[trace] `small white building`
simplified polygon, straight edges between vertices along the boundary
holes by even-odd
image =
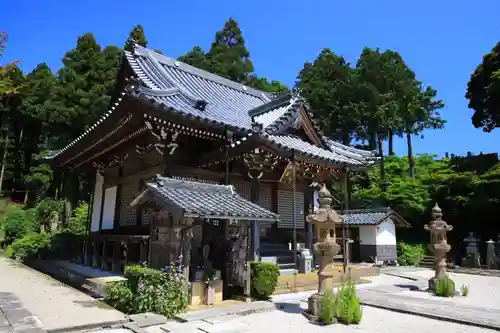
[[[397,245],[396,228],[401,227],[411,227],[411,225],[398,214],[389,208],[377,208],[371,209],[346,210],[342,216],[345,224],[349,231],[349,237],[353,240],[350,259],[354,262],[387,261],[397,259]]]

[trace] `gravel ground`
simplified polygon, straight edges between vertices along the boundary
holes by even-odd
[[[250,315],[242,317],[242,321],[248,326],[246,332],[250,333],[273,332],[281,332],[294,333],[305,332],[309,333],[332,332],[342,333],[355,332],[385,333],[389,332],[394,333],[433,333],[437,332],[458,333],[487,333],[496,331],[475,327],[435,320],[422,317],[394,312],[363,306],[363,318],[361,324],[347,326],[339,324],[328,326],[321,326],[309,323],[305,317],[300,313],[308,306],[304,303],[286,306],[283,311],[275,311]]]
[[[0,292],[10,292],[15,294],[22,302],[22,306],[32,312],[43,324],[46,329],[52,329],[70,327],[93,324],[104,322],[117,321],[125,319],[125,315],[118,311],[111,308],[100,302],[37,271],[8,259],[0,257]]]
[[[462,285],[466,285],[469,286],[469,293],[468,297],[439,298],[440,301],[455,303],[471,306],[475,306],[493,309],[500,309],[500,278],[496,277],[453,273],[448,272],[448,275],[455,281],[456,289],[460,291]],[[428,293],[412,291],[407,290],[398,294],[415,297],[431,299],[436,299],[436,297]],[[422,270],[418,271],[412,271],[410,274],[419,278],[428,279],[434,275],[434,271],[430,270]]]

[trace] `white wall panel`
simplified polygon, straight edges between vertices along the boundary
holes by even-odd
[[[105,189],[104,205],[103,216],[102,229],[105,230],[109,229],[113,229],[114,223],[115,212],[116,200],[117,190],[117,186],[116,186]]]

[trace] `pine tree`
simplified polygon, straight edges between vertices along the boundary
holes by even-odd
[[[201,47],[197,46],[194,46],[189,52],[184,55],[179,57],[178,60],[185,63],[200,69],[206,70],[210,70],[208,64],[207,57],[205,53]]]
[[[225,24],[222,30],[218,31],[209,51],[206,55],[209,71],[237,82],[246,83],[248,77],[254,70],[248,49],[246,48],[244,39],[241,31],[237,23],[234,19],[230,18]]]
[[[145,36],[144,30],[142,26],[143,25],[138,24],[132,29],[126,42],[123,50],[132,51],[134,43],[140,45],[147,48],[148,42]]]
[[[79,37],[75,48],[66,53],[63,59],[64,67],[59,70],[57,74],[59,82],[54,99],[54,109],[52,113],[52,134],[60,133],[59,137],[52,138],[57,140],[56,145],[60,147],[80,135],[86,128],[92,124],[108,109],[116,75],[120,55],[117,47],[109,47],[102,51],[93,34],[89,33]]]

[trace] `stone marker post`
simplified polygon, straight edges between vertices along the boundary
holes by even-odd
[[[428,246],[429,250],[434,254],[434,264],[435,276],[429,279],[429,289],[435,291],[437,280],[447,277],[446,266],[446,255],[451,250],[451,246],[447,242],[446,232],[453,230],[453,226],[449,225],[444,221],[442,219],[443,214],[441,209],[436,202],[432,210],[432,216],[433,220],[427,225],[424,225],[424,229],[430,232],[430,243]]]
[[[324,183],[318,193],[318,197],[319,207],[314,213],[307,216],[306,221],[315,225],[317,243],[314,244],[314,252],[319,263],[318,282],[318,292],[312,295],[308,301],[308,309],[304,314],[311,320],[317,320],[319,314],[321,310],[323,296],[326,291],[333,292],[333,284],[335,276],[342,273],[335,268],[333,264],[333,258],[340,250],[340,246],[336,240],[335,225],[342,223],[342,217],[331,207],[332,197]]]
[[[496,268],[496,261],[495,246],[495,242],[491,239],[487,241],[486,242],[487,246],[486,253],[486,262],[488,269],[492,269]]]

